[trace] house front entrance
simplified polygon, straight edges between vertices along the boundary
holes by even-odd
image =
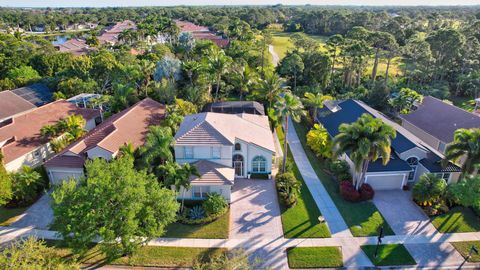
[[[244,177],[244,160],[242,155],[237,154],[233,156],[232,161],[235,172],[235,177]]]

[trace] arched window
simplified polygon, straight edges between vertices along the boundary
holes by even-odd
[[[266,172],[266,161],[265,157],[261,156],[257,156],[253,158],[252,163],[252,172],[257,173],[262,172]]]
[[[414,180],[416,169],[418,165],[418,159],[415,157],[411,157],[406,160],[406,161],[412,169],[408,176],[408,180],[410,181]]]
[[[241,149],[241,144],[240,143],[236,143],[234,149],[236,151],[240,151]]]

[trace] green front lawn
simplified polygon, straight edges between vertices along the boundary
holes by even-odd
[[[287,250],[288,263],[290,268],[334,268],[343,267],[343,262],[342,255],[340,247],[295,247],[289,248]]]
[[[129,256],[111,259],[108,259],[103,252],[101,252],[99,245],[94,245],[83,255],[78,257],[78,261],[80,264],[91,265],[104,264],[119,265],[142,266],[167,267],[190,267],[199,261],[209,261],[211,257],[218,256],[226,252],[226,249],[216,248],[196,248],[144,246],[140,248],[133,255]],[[62,241],[47,241],[47,245],[55,248],[57,255],[67,260],[77,256],[72,253],[71,249],[65,247]]]
[[[289,150],[287,158],[292,165],[294,174],[297,180],[301,182],[301,189],[295,206],[288,208],[280,202],[282,226],[285,238],[323,238],[331,236],[329,229],[325,223],[320,224],[318,218],[321,214],[296,165]],[[281,128],[277,128],[277,134],[283,147],[284,134]]]
[[[399,244],[388,244],[386,245],[380,245],[378,249],[377,258],[374,257],[376,248],[376,245],[372,245],[362,246],[362,249],[373,263],[377,266],[386,266],[409,265],[415,265],[416,263],[410,254],[403,245]]]
[[[312,166],[318,177],[322,182],[351,231],[353,235],[357,237],[362,236],[374,236],[378,235],[378,230],[380,226],[383,226],[385,235],[394,235],[394,233],[390,227],[376,207],[373,202],[369,201],[354,203],[349,202],[344,200],[339,193],[338,188],[338,182],[324,171],[324,165],[321,160],[317,158],[306,144],[306,135],[308,131],[306,126],[301,123],[293,123],[301,143]]]
[[[475,232],[480,231],[480,217],[475,214],[470,208],[462,207],[458,206],[453,208],[448,212],[444,214],[431,218],[432,223],[437,229],[440,233],[452,233],[471,232]]]
[[[480,263],[480,254],[477,254],[473,253],[471,257],[468,258],[470,251],[472,246],[475,246],[479,251],[480,249],[480,241],[469,241],[467,242],[455,242],[451,243],[462,256],[467,259],[468,262],[476,263]]]
[[[216,220],[210,223],[201,225],[188,225],[176,222],[169,225],[166,229],[166,234],[162,237],[177,238],[193,238],[216,239],[224,239],[228,238],[229,228],[229,218],[230,212],[228,212]]]
[[[17,220],[15,219],[29,208],[27,207],[10,208],[0,207],[0,208],[0,226],[7,226],[11,224]]]

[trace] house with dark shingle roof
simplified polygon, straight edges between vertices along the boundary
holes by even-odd
[[[254,178],[260,175],[270,176],[272,171],[272,159],[275,152],[275,145],[267,116],[242,113],[243,114],[228,114],[208,112],[185,116],[175,136],[175,159],[179,164],[192,163],[198,167],[201,177],[192,179],[191,183],[192,189],[179,192],[184,199],[193,200],[205,199],[208,193],[215,192],[222,195],[226,200],[230,202],[231,188],[236,178]]]
[[[143,145],[151,125],[159,125],[165,116],[165,105],[159,103],[151,99],[147,98],[124,110],[118,113],[113,115],[88,133],[83,137],[66,148],[45,163],[45,167],[52,184],[58,184],[67,179],[73,178],[78,179],[84,175],[84,165],[87,159],[102,158],[110,160],[117,155],[121,146],[130,143],[136,148]]]
[[[438,99],[430,96],[426,96],[414,111],[408,114],[401,115],[402,122],[402,126],[421,139],[426,143],[440,152],[444,153],[447,145],[453,141],[454,137],[454,133],[457,129],[464,128],[468,129],[473,128],[480,128],[480,116],[466,111],[462,109]]]
[[[339,132],[339,126],[344,123],[350,124],[356,121],[362,114],[366,113],[378,118],[395,129],[397,134],[391,143],[391,158],[387,165],[384,166],[381,159],[370,163],[366,175],[365,182],[371,185],[374,189],[379,190],[400,189],[405,185],[412,184],[417,181],[422,174],[429,173],[434,173],[441,177],[450,183],[457,181],[461,171],[459,167],[451,163],[444,167],[441,166],[442,154],[431,147],[422,140],[407,130],[384,115],[360,101],[350,99],[344,101],[328,104],[318,112],[317,119],[325,128],[332,138],[336,136]],[[349,157],[349,153],[346,153],[341,157],[350,164],[352,175],[355,175],[353,170],[354,166]]]

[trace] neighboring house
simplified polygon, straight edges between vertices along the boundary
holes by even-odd
[[[35,105],[17,95],[9,90],[4,91],[0,92],[0,122],[1,122],[21,113],[37,108]]]
[[[102,96],[103,95],[98,94],[88,93],[81,93],[66,100],[69,102],[74,104],[79,107],[85,108],[88,107],[92,99],[98,98]]]
[[[31,85],[11,90],[14,93],[19,96],[38,107],[46,104],[52,101],[53,97],[52,92],[50,88],[44,84],[40,83],[36,83]]]
[[[84,39],[74,38],[69,40],[62,44],[55,45],[55,47],[59,52],[63,52],[70,53],[74,55],[83,55],[88,53],[92,50],[89,45],[88,45]]]
[[[104,44],[107,43],[111,45],[115,45],[119,40],[119,34],[126,30],[136,30],[137,28],[135,23],[129,20],[124,20],[126,21],[116,23],[116,24],[104,30],[102,34],[98,37],[100,44]]]
[[[191,33],[194,39],[199,40],[210,40],[218,46],[222,48],[227,46],[229,44],[229,40],[214,32],[209,29],[208,27],[197,25],[191,22],[179,20],[175,20],[176,25],[179,27],[181,33],[186,32]],[[161,39],[164,41],[167,39],[163,38]]]
[[[454,137],[454,133],[457,129],[464,128],[480,128],[480,116],[466,111],[453,105],[449,104],[431,96],[425,96],[421,104],[420,104],[411,113],[399,116],[402,120],[402,126],[414,134],[426,143],[440,152],[444,153],[447,145],[453,141]]]
[[[258,102],[252,101],[232,101],[228,102],[216,102],[207,104],[203,109],[203,112],[214,112],[218,113],[237,114],[244,113],[260,115],[265,115],[264,106]]]
[[[40,133],[40,129],[47,125],[52,125],[56,123],[60,120],[74,114],[82,116],[86,121],[85,130],[91,130],[96,126],[96,122],[100,118],[100,114],[98,110],[79,108],[72,104],[64,100],[59,100],[29,111],[6,120],[0,123],[0,149],[4,157],[3,162],[7,171],[16,171],[24,165],[35,167],[43,164],[43,162],[53,154],[49,144],[49,139],[44,137]]]
[[[275,150],[273,136],[269,124],[268,117],[259,115],[245,114],[226,114],[206,112],[186,116],[180,126],[175,136],[175,159],[179,164],[192,163],[198,166],[201,176],[192,180],[192,189],[185,193],[185,199],[203,199],[209,192],[217,192],[224,196],[226,200],[230,202],[231,188],[235,178],[255,177],[259,175],[265,175],[270,176],[272,171],[272,161]],[[180,192],[179,197],[184,193]]]
[[[72,178],[77,179],[84,175],[84,164],[87,159],[101,158],[110,160],[117,155],[120,147],[126,144],[130,143],[136,148],[143,145],[150,126],[160,124],[165,115],[165,106],[151,99],[147,98],[124,110],[112,116],[92,130],[82,138],[75,142],[46,162],[45,165],[51,184],[58,184],[67,179]]]
[[[429,173],[434,173],[446,180],[449,184],[457,181],[460,175],[460,168],[450,162],[444,169],[440,163],[444,156],[441,153],[430,147],[423,141],[401,126],[389,119],[379,112],[360,101],[349,99],[320,109],[317,119],[326,129],[331,137],[335,137],[339,132],[338,128],[343,123],[354,123],[362,114],[367,113],[381,120],[395,129],[397,133],[391,144],[392,151],[390,160],[388,164],[384,166],[380,157],[376,162],[370,162],[366,175],[365,182],[371,185],[374,189],[379,190],[400,189],[405,185],[414,184],[422,174]],[[341,157],[350,164],[352,175],[354,175],[354,166],[347,153]]]

